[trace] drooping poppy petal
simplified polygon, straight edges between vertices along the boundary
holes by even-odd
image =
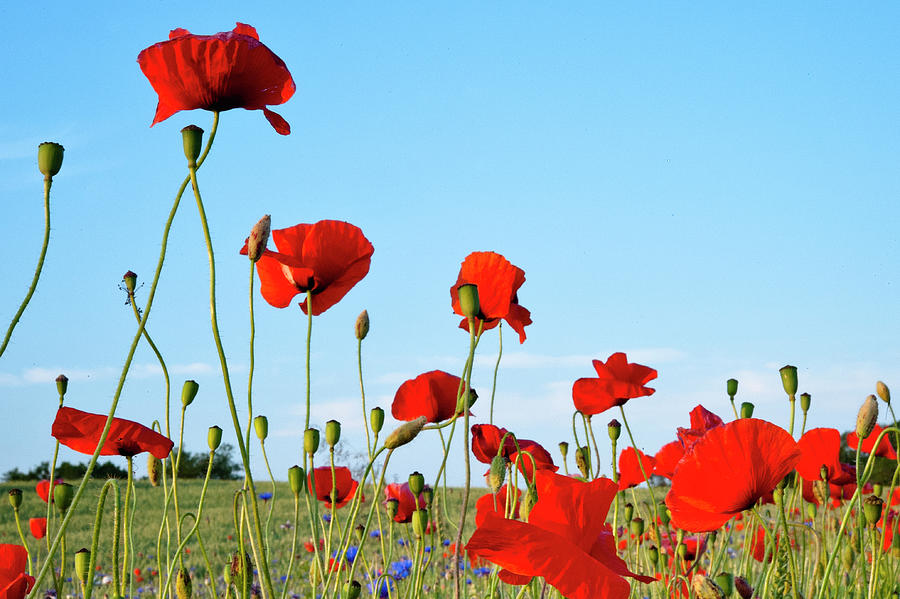
[[[629,447],[620,452],[618,463],[619,477],[619,489],[622,490],[633,487],[645,482],[644,472],[648,478],[653,472],[656,465],[655,457],[647,456],[642,451]]]
[[[823,466],[827,470],[826,479],[830,482],[835,482],[837,478],[843,475],[842,465],[840,461],[840,454],[841,442],[840,433],[837,429],[829,428],[814,428],[805,432],[798,442],[797,446],[800,452],[800,458],[797,463],[796,470],[805,480],[815,481],[820,479]]]
[[[520,344],[526,339],[525,326],[532,324],[529,311],[518,304],[517,291],[525,283],[525,275],[523,270],[513,265],[501,255],[494,252],[472,252],[463,262],[456,283],[450,288],[452,306],[455,313],[464,316],[459,301],[458,288],[463,285],[470,284],[478,287],[480,311],[478,318],[484,324],[478,323],[484,330],[495,327],[502,318],[519,334]],[[468,331],[468,321],[464,319],[459,326]]]
[[[698,404],[690,413],[690,428],[678,427],[677,434],[685,451],[689,451],[691,447],[711,429],[720,426],[724,423],[720,417],[702,406]]]
[[[170,439],[136,422],[119,418],[113,418],[109,432],[99,455],[113,455],[132,456],[146,451],[161,459],[165,459],[169,454],[174,444]],[[69,407],[60,407],[52,428],[52,435],[62,444],[76,451],[89,455],[93,453],[99,442],[107,420],[106,415],[88,413]]]
[[[206,36],[190,34],[186,29],[173,30],[168,41],[158,43],[143,50],[138,57],[138,63],[159,97],[157,109],[151,126],[166,119],[181,110],[205,109],[212,111],[222,111],[237,108],[252,110],[260,109],[279,134],[286,135],[291,132],[287,121],[266,107],[284,103],[295,93],[295,84],[284,62],[259,40],[256,30],[251,26],[238,23],[234,30]]]
[[[425,509],[426,505],[423,494],[420,494],[418,498],[414,497],[409,488],[408,481],[401,484],[392,483],[387,485],[385,489],[385,502],[392,499],[399,501],[397,514],[393,518],[395,522],[402,523],[406,523],[411,522],[413,512],[417,509]]]
[[[314,474],[308,474],[308,488],[315,489],[315,494],[317,499],[324,502],[326,507],[330,509],[344,507],[354,496],[358,488],[358,482],[352,478],[351,470],[346,467],[335,467],[333,476],[331,466],[322,466],[314,469]]]
[[[889,435],[885,435],[875,448],[875,441],[884,429],[876,423],[870,435],[863,440],[860,450],[867,454],[873,453],[877,456],[885,457],[893,460],[897,460],[897,454],[889,439]],[[847,435],[847,443],[849,448],[856,450],[859,444],[859,438],[854,430]]]
[[[425,416],[428,422],[438,423],[453,417],[457,412],[458,397],[464,385],[460,377],[438,370],[434,370],[420,375],[413,379],[405,381],[397,390],[391,408],[392,415],[396,420],[411,421],[421,416]]]
[[[686,530],[697,532],[715,530],[735,515],[753,506],[757,500],[776,486],[794,467],[799,459],[799,449],[790,434],[776,425],[757,419],[740,419],[712,429],[696,443],[680,462],[673,476],[671,489],[665,501],[672,514],[673,525]]]
[[[35,579],[26,573],[27,565],[27,552],[23,546],[12,544],[0,544],[0,599],[23,599],[33,586]]]
[[[663,446],[655,455],[656,464],[653,471],[653,474],[665,477],[671,479],[674,474],[677,465],[685,453],[683,446],[681,441],[673,441]]]
[[[657,370],[635,363],[628,363],[626,353],[618,352],[609,356],[606,363],[593,359],[593,364],[598,376],[594,378],[581,378],[574,382],[572,391],[574,406],[585,415],[599,414],[612,407],[624,405],[629,399],[652,395],[656,390],[644,385],[657,377]]]
[[[500,455],[509,458],[516,450],[514,436],[506,429],[490,424],[476,424],[471,426],[472,448],[473,454],[480,463],[490,464],[495,456]],[[499,448],[502,439],[503,447],[502,452]]]
[[[29,518],[29,527],[31,532],[35,539],[41,539],[46,536],[47,526],[47,520],[45,516],[40,518]]]
[[[534,476],[533,468],[555,472],[559,469],[553,462],[552,456],[545,448],[535,441],[524,439],[518,439],[519,452],[514,451],[509,457],[510,461],[515,464],[525,477],[529,481],[533,480]]]

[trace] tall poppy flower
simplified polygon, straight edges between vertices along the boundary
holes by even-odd
[[[37,494],[46,504],[48,501],[52,501],[51,494],[51,482],[48,480],[43,480],[38,482],[35,488]],[[53,484],[54,488],[58,484],[65,482],[61,479],[57,479]]]
[[[29,518],[29,527],[31,532],[35,539],[41,539],[46,536],[47,528],[47,520],[45,516],[41,518]]]
[[[626,353],[618,352],[611,355],[605,363],[599,360],[593,360],[593,364],[598,376],[594,378],[580,378],[573,385],[573,401],[576,409],[587,415],[599,414],[613,407],[624,405],[629,399],[652,395],[655,389],[644,386],[650,381],[656,378],[658,374],[655,369],[635,363],[628,363]]]
[[[327,508],[333,509],[344,507],[354,496],[358,488],[358,482],[353,479],[348,467],[334,467],[334,477],[330,466],[314,468],[314,484],[312,474],[308,474],[308,488],[315,489],[315,494],[317,499],[324,502]]]
[[[132,456],[146,451],[161,459],[165,459],[169,454],[174,444],[171,440],[147,427],[129,420],[114,417],[107,437],[99,455],[113,455]],[[62,444],[76,451],[86,454],[93,454],[99,442],[107,419],[106,415],[88,413],[69,407],[60,407],[52,427],[52,435]]]
[[[724,424],[722,418],[707,409],[701,405],[697,405],[690,413],[690,428],[679,427],[677,430],[677,435],[685,451],[689,451],[691,447],[711,429]]]
[[[0,599],[23,599],[33,586],[36,579],[26,573],[27,563],[27,553],[25,547],[12,544],[0,544]]]
[[[603,477],[587,483],[546,471],[537,471],[536,478],[538,499],[525,522],[503,518],[489,511],[471,537],[466,547],[469,553],[490,561],[504,569],[500,577],[508,581],[510,573],[517,584],[523,584],[534,576],[541,576],[563,595],[572,599],[601,599],[627,596],[630,589],[626,576],[650,583],[654,578],[634,574],[617,555],[612,531],[605,520],[617,490],[617,484]]]
[[[319,315],[337,303],[368,273],[374,248],[358,227],[342,221],[324,220],[313,224],[299,224],[290,228],[274,230],[270,233],[278,251],[266,250],[256,264],[261,283],[261,294],[271,306],[281,308],[287,307],[297,294],[306,293],[311,296],[312,314]],[[246,242],[240,253],[246,255],[248,251]],[[299,304],[306,314],[306,301]]]
[[[437,423],[451,418],[457,413],[458,395],[463,386],[461,378],[440,370],[434,370],[420,375],[413,379],[407,380],[398,388],[391,406],[391,413],[396,420],[411,421],[421,416],[425,416],[428,422]]]
[[[663,446],[654,456],[655,464],[653,474],[671,479],[678,464],[685,452],[681,441],[673,441]]]
[[[844,473],[843,466],[840,461],[840,452],[841,444],[840,433],[837,429],[829,428],[813,428],[803,434],[797,445],[801,455],[796,466],[797,472],[806,480],[815,481],[820,479],[822,467],[826,468],[826,480],[831,483],[840,484],[851,482]],[[855,477],[851,480],[855,481]]]
[[[477,460],[486,464],[490,464],[496,455],[501,455],[517,465],[519,469],[529,480],[533,480],[532,465],[539,470],[547,469],[555,472],[559,469],[553,462],[552,456],[545,448],[535,441],[524,439],[517,439],[504,428],[489,424],[481,424],[471,426],[472,440],[472,451]],[[501,440],[505,437],[502,449],[500,447]]]
[[[874,453],[877,456],[885,457],[893,460],[897,460],[897,454],[889,439],[889,435],[885,435],[875,448],[875,441],[884,429],[876,423],[873,428],[869,436],[865,438],[860,447],[858,436],[855,431],[849,433],[847,439],[848,447],[855,450],[859,446],[861,451],[868,454]]]
[[[401,484],[392,483],[387,485],[385,489],[385,502],[392,500],[398,501],[398,508],[397,513],[393,518],[395,522],[402,523],[406,523],[411,522],[413,512],[417,509],[425,509],[426,504],[422,493],[418,498],[414,497],[409,487],[408,481]]]
[[[645,471],[648,477],[652,474],[656,464],[655,458],[631,447],[629,447],[620,452],[618,463],[619,475],[619,489],[622,490],[637,486],[645,481],[644,473]],[[640,469],[643,465],[643,471]]]
[[[212,111],[221,111],[239,108],[250,110],[262,110],[269,123],[282,135],[290,134],[290,126],[281,116],[268,109],[268,105],[284,104],[295,93],[295,84],[284,62],[260,41],[255,28],[238,22],[233,31],[204,36],[192,34],[183,28],[171,30],[168,40],[146,48],[138,55],[138,64],[160,98],[152,125],[162,121],[182,110],[204,109]]]
[[[689,531],[700,532],[715,530],[734,516],[751,507],[764,495],[772,490],[795,466],[800,456],[797,444],[787,431],[766,421],[755,419],[740,419],[712,429],[698,441],[680,462],[672,479],[672,485],[665,501],[672,514],[672,525]]]
[[[520,344],[526,339],[525,326],[532,324],[530,312],[518,303],[517,292],[525,281],[525,275],[523,270],[513,265],[503,256],[491,251],[470,253],[463,262],[456,282],[450,289],[453,312],[465,316],[461,307],[458,291],[459,286],[470,284],[477,286],[480,310],[476,325],[483,323],[483,331],[495,327],[501,320],[505,320],[519,335]],[[459,327],[468,330],[468,321],[465,317]]]

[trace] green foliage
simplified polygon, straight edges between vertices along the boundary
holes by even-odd
[[[3,480],[8,482],[17,481],[45,480],[50,478],[50,465],[48,461],[43,461],[27,472],[23,472],[15,468],[3,474]],[[75,464],[65,461],[56,465],[53,476],[58,479],[75,480],[83,477],[87,468],[87,463],[79,463]],[[115,478],[127,478],[127,473],[125,469],[117,466],[111,461],[97,462],[91,476],[98,479]]]
[[[241,464],[235,461],[233,456],[234,448],[231,444],[224,443],[217,449],[214,457],[211,478],[219,480],[236,480],[243,475]],[[183,451],[180,457],[178,473],[180,478],[205,478],[208,466],[209,452],[195,452]],[[178,454],[177,446],[173,451],[173,456]]]

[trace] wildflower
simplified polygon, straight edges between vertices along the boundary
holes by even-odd
[[[165,459],[169,454],[174,444],[170,439],[136,422],[119,418],[113,418],[108,435],[99,455],[113,455],[132,456],[147,451],[160,459]],[[101,434],[106,424],[107,416],[85,412],[69,407],[60,407],[52,428],[52,434],[59,442],[76,451],[91,455],[100,441]]]
[[[283,308],[288,306],[293,298],[300,293],[307,293],[311,303],[313,315],[319,315],[340,301],[368,272],[374,248],[358,227],[342,221],[324,220],[313,224],[299,224],[291,228],[273,230],[271,234],[278,251],[265,250],[256,264],[261,283],[260,289],[263,297],[273,307]],[[248,251],[246,242],[240,253],[246,255]],[[300,303],[301,310],[306,313],[306,301]]]
[[[624,405],[629,399],[652,395],[656,389],[645,387],[646,383],[657,377],[657,370],[638,364],[628,363],[626,353],[618,352],[611,355],[605,363],[598,360],[593,360],[593,365],[597,373],[598,378],[581,378],[574,382],[572,391],[575,408],[586,415],[599,414],[612,407]]]
[[[551,454],[537,442],[526,439],[517,439],[504,428],[489,424],[481,424],[471,426],[472,440],[472,452],[476,459],[482,463],[491,464],[494,456],[499,455],[508,459],[511,463],[516,464],[519,469],[529,480],[533,480],[532,461],[538,470],[548,469],[554,472],[559,469],[554,464]],[[499,444],[504,437],[502,450]],[[518,442],[518,452],[516,446]]]
[[[393,518],[395,522],[402,523],[407,523],[412,521],[412,515],[415,510],[420,509],[425,509],[426,505],[424,498],[424,492],[416,498],[409,489],[408,481],[401,484],[392,483],[387,485],[385,489],[385,503],[392,500],[397,502],[397,511]]]
[[[517,292],[526,279],[523,270],[513,265],[501,255],[494,252],[472,252],[463,262],[456,282],[450,290],[454,313],[464,316],[458,290],[462,285],[473,285],[477,288],[479,312],[476,318],[476,329],[486,330],[497,326],[502,318],[519,334],[520,344],[526,339],[524,327],[532,324],[529,311],[518,303]],[[468,319],[464,317],[459,327],[468,331]]]
[[[655,464],[653,474],[671,479],[674,474],[675,468],[685,453],[684,448],[681,441],[673,441],[663,446],[654,456]]]
[[[796,465],[796,470],[804,480],[816,481],[821,478],[822,471],[824,467],[827,481],[839,484],[851,482],[846,476],[840,461],[840,452],[841,444],[840,433],[837,429],[829,428],[816,428],[806,431],[796,445],[800,452],[800,457]],[[851,479],[855,481],[855,476]]]
[[[26,573],[27,561],[27,553],[24,547],[12,544],[0,544],[0,596],[4,599],[23,599],[33,586],[36,579]]]
[[[655,468],[656,462],[654,457],[648,456],[642,452],[631,447],[628,447],[620,453],[618,462],[619,478],[618,482],[620,491],[626,489],[639,485],[645,481],[645,477],[644,472],[648,478]],[[643,471],[640,469],[643,465]]]
[[[317,499],[324,502],[327,508],[340,508],[346,505],[353,497],[358,487],[358,482],[353,479],[348,467],[334,467],[334,478],[332,478],[332,470],[330,466],[314,468],[315,485],[312,475],[308,475],[308,488],[315,489],[315,494]]]
[[[35,488],[36,492],[41,499],[46,503],[52,500],[50,490],[51,492],[51,485],[49,480],[43,480],[38,482]],[[54,487],[59,484],[65,482],[61,479],[56,479],[53,484]]]
[[[855,450],[859,446],[860,451],[869,454],[873,453],[877,456],[885,457],[892,460],[896,460],[897,456],[896,451],[891,444],[887,434],[883,437],[875,448],[875,441],[884,429],[876,423],[873,428],[871,433],[863,440],[861,445],[859,445],[859,437],[854,430],[847,435],[847,443],[849,448]]]
[[[290,126],[281,116],[268,109],[267,105],[283,104],[294,94],[295,84],[284,62],[260,41],[255,28],[239,22],[232,31],[206,36],[194,35],[180,28],[171,31],[168,40],[146,48],[138,55],[138,64],[160,98],[152,125],[162,121],[181,110],[203,109],[213,111],[222,111],[237,108],[262,111],[269,122],[282,136],[290,133]]]
[[[29,518],[29,527],[31,532],[35,539],[41,539],[46,536],[47,528],[47,520],[45,516],[40,518]]]
[[[398,389],[391,406],[391,413],[396,420],[411,421],[420,416],[424,416],[427,422],[438,423],[453,417],[456,413],[462,413],[462,409],[458,409],[458,397],[463,385],[462,380],[456,376],[440,370],[434,370],[420,375],[413,379],[405,381]]]

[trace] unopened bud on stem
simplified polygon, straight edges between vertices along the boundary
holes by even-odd
[[[247,241],[248,258],[254,263],[258,261],[262,256],[266,249],[270,234],[271,220],[270,215],[264,215],[253,227]]]
[[[195,125],[188,125],[181,130],[183,138],[183,143],[184,153],[187,160],[189,168],[197,168],[197,160],[201,152],[202,147],[203,129]]]
[[[60,171],[63,160],[64,147],[58,143],[52,142],[42,142],[38,148],[38,164],[40,172],[44,175],[45,180],[50,180]]]
[[[864,401],[858,413],[856,425],[856,433],[860,439],[866,439],[872,432],[878,419],[878,405],[874,395],[869,395]]]
[[[390,450],[395,449],[412,441],[421,431],[427,421],[426,416],[421,416],[414,420],[403,424],[396,428],[386,439],[384,443],[385,447]]]
[[[798,388],[798,384],[797,367],[789,365],[786,365],[779,370],[781,377],[784,390],[790,397],[794,397],[796,395]]]

